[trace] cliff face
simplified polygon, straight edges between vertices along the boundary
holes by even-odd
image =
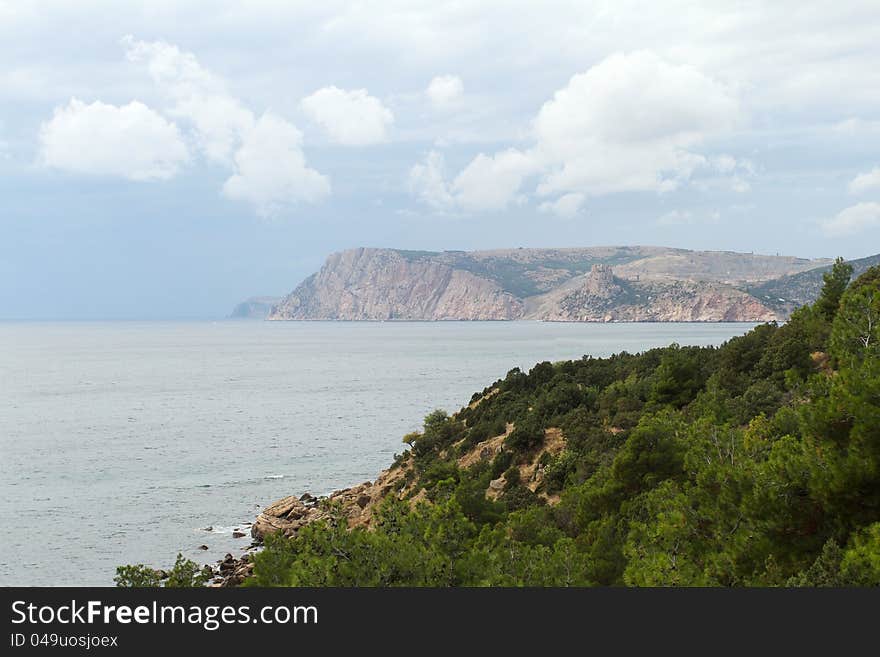
[[[493,282],[469,272],[427,259],[408,258],[393,250],[361,248],[334,254],[329,257],[320,271],[305,281],[275,307],[268,319],[359,320],[478,320],[515,319],[522,316],[522,302]]]
[[[747,292],[751,286],[826,265],[827,261],[722,252],[696,252],[658,247],[601,247],[585,249],[518,249],[502,251],[433,253],[366,248],[353,249],[331,255],[319,271],[302,282],[291,294],[276,304],[267,317],[272,320],[498,320],[531,319],[554,321],[767,321],[788,316]]]

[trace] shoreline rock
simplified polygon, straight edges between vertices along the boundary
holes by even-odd
[[[283,498],[267,506],[257,517],[251,527],[251,536],[258,541],[262,541],[266,535],[281,531],[286,536],[292,536],[303,527],[311,523],[336,517],[340,514],[346,519],[350,528],[370,525],[373,507],[388,495],[394,493],[401,495],[405,493],[407,465],[397,465],[383,471],[375,481],[367,481],[348,488],[337,490],[325,497],[316,497],[309,493],[305,493],[299,496],[291,495]]]
[[[368,527],[371,523],[373,507],[388,495],[393,494],[403,497],[407,491],[406,471],[411,467],[408,463],[404,465],[396,465],[382,472],[374,482],[368,481],[349,488],[337,490],[326,496],[315,496],[308,492],[298,495],[289,495],[270,504],[261,511],[251,525],[250,534],[253,540],[246,553],[237,558],[230,553],[213,565],[206,565],[212,578],[207,587],[229,587],[241,585],[252,574],[254,566],[251,551],[259,549],[267,535],[281,532],[288,537],[292,537],[303,527],[314,522],[341,517],[346,518],[349,528],[360,526]]]

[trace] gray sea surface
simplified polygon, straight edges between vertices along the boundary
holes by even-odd
[[[516,322],[368,323],[224,321],[220,322],[0,322],[0,585],[111,585],[116,565],[135,562],[168,567],[179,552],[204,564],[247,547],[250,539],[233,539],[232,530],[245,528],[262,506],[288,494],[322,494],[375,477],[403,448],[401,436],[419,427],[423,417],[435,407],[455,411],[515,365],[526,370],[538,362],[638,351],[675,342],[684,345],[716,345],[751,328],[752,324],[583,324]]]

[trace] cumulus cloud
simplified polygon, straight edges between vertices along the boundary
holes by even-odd
[[[851,194],[860,194],[875,189],[880,189],[880,168],[875,167],[871,171],[858,175],[849,183],[848,188]]]
[[[548,201],[544,202],[539,205],[539,211],[547,213],[551,213],[561,218],[570,219],[580,214],[581,210],[586,199],[585,195],[581,193],[569,193],[560,197],[554,201]]]
[[[726,132],[740,120],[740,105],[726,88],[689,65],[671,64],[648,50],[629,54],[614,54],[584,73],[576,75],[542,107],[534,122],[537,141],[535,153],[550,169],[539,186],[539,193],[578,191],[593,195],[630,191],[669,191],[690,178],[695,169],[707,165],[707,159],[695,150],[706,138]]]
[[[194,54],[162,41],[146,42],[128,36],[123,39],[127,60],[145,67],[153,81],[171,102],[168,114],[192,125],[197,146],[208,160],[227,166],[233,172],[221,190],[227,198],[250,202],[263,217],[276,214],[286,206],[301,202],[318,202],[330,194],[329,178],[308,167],[302,147],[302,135],[295,125],[281,117],[268,112],[259,117],[239,99],[230,94],[223,80],[211,71],[202,66]]]
[[[242,144],[234,156],[236,173],[227,180],[223,187],[223,194],[231,199],[251,202],[257,209],[258,213],[264,216],[275,215],[284,205],[303,201],[318,202],[330,193],[330,183],[326,177],[307,166],[301,149],[302,135],[291,123],[266,112],[246,134]]]
[[[39,135],[41,163],[45,166],[77,173],[121,177],[137,181],[162,180],[172,178],[189,159],[189,152],[177,127],[159,114],[142,103],[134,101],[122,106],[116,106],[98,101],[88,104],[74,97],[67,105],[57,107],[52,118],[41,126]]]
[[[436,210],[490,211],[503,209],[512,202],[523,200],[518,192],[525,178],[535,172],[533,162],[527,155],[513,148],[491,156],[479,155],[451,181],[446,180],[444,159],[441,153],[431,150],[422,161],[413,166],[409,173],[409,185],[411,193],[418,199]]]
[[[377,98],[369,95],[366,89],[345,90],[330,85],[318,90],[301,101],[301,107],[310,120],[322,127],[332,141],[346,146],[361,146],[379,143],[387,141],[387,130],[394,122],[393,113]]]
[[[160,41],[152,42],[137,41],[131,36],[127,36],[121,41],[126,50],[126,57],[130,62],[145,66],[154,83],[170,100],[172,104],[168,111],[171,116],[192,122],[199,147],[209,160],[229,164],[243,133],[254,125],[254,114],[237,99],[229,94],[223,81],[210,71],[201,66],[194,54],[180,50],[177,46]]]
[[[615,54],[572,78],[543,105],[532,122],[533,143],[525,149],[510,149],[491,155],[480,152],[452,183],[454,200],[473,209],[499,209],[518,198],[526,178],[538,176],[536,195],[561,197],[571,193],[588,197],[624,192],[669,192],[692,180],[699,170],[724,179],[734,191],[748,191],[747,178],[755,172],[751,164],[728,155],[708,156],[699,151],[708,139],[725,134],[741,122],[743,113],[736,97],[728,88],[691,66],[671,63],[647,50],[626,54]],[[562,205],[574,204],[574,197]]]
[[[515,149],[510,149],[491,156],[480,154],[456,177],[452,184],[452,192],[457,203],[465,210],[500,210],[512,202],[518,200],[520,189],[525,179],[536,171],[534,159],[528,155]]]
[[[826,235],[837,237],[856,234],[875,227],[880,227],[880,203],[874,202],[863,202],[846,208],[833,217],[823,222],[822,227]]]
[[[414,165],[410,170],[408,180],[411,194],[434,210],[442,211],[450,208],[455,204],[445,177],[445,162],[442,154],[435,151],[430,151],[421,162]]]
[[[464,90],[464,86],[460,77],[453,75],[441,75],[433,78],[426,89],[425,94],[432,105],[435,109],[444,110],[452,109],[460,105],[463,98]]]

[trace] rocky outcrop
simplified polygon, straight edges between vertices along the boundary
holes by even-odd
[[[350,527],[370,525],[374,505],[389,495],[394,494],[403,497],[408,491],[406,473],[412,464],[402,464],[383,471],[374,482],[368,481],[352,487],[336,491],[325,497],[318,498],[306,493],[300,496],[289,496],[281,499],[265,508],[258,516],[251,528],[251,536],[260,542],[268,534],[280,532],[287,536],[295,535],[301,528],[310,523],[325,520],[344,518]]]
[[[546,321],[619,322],[673,322],[772,321],[780,318],[777,313],[750,295],[733,287],[720,284],[673,280],[623,280],[615,277],[612,268],[604,265],[597,265],[582,281],[544,296],[532,308],[527,316]]]
[[[826,261],[722,252],[696,252],[658,247],[601,247],[586,249],[519,249],[503,251],[430,253],[368,248],[353,249],[331,255],[320,269],[272,308],[268,320],[346,320],[350,321],[437,320],[498,320],[535,319],[549,321],[764,321],[784,318],[785,314],[747,292],[757,282],[826,265]]]

